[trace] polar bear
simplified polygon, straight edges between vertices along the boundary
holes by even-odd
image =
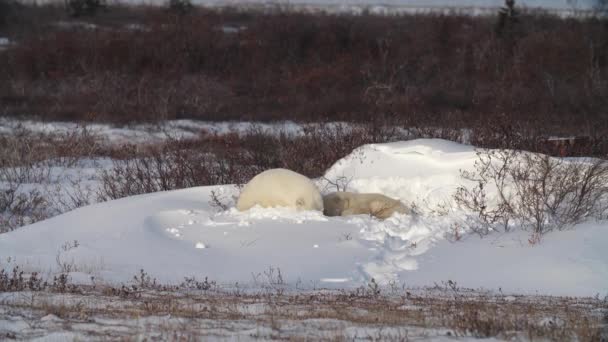
[[[324,207],[324,214],[327,216],[341,216],[363,214],[368,214],[384,220],[389,217],[394,213],[410,214],[411,210],[399,201],[378,193],[361,193],[343,192],[339,191],[328,194],[323,197]]]
[[[246,184],[241,193],[237,202],[236,207],[239,211],[245,211],[256,205],[263,207],[287,207],[299,210],[312,210],[323,211],[323,201],[320,192],[313,182],[307,177],[293,171],[279,168],[265,171],[255,176]]]

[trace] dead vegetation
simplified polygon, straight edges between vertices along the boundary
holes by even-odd
[[[355,148],[368,143],[410,139],[418,135],[393,126],[371,124],[367,125],[329,124],[306,125],[300,133],[284,132],[268,132],[255,125],[242,134],[233,133],[216,135],[200,132],[199,138],[183,139],[167,134],[161,142],[146,144],[110,144],[84,124],[65,133],[35,132],[17,125],[11,132],[0,135],[0,223],[1,233],[92,203],[152,192],[187,188],[196,186],[226,184],[244,184],[256,174],[271,168],[287,168],[311,177],[319,177],[336,161],[352,152]],[[88,175],[81,175],[82,168],[99,169]],[[98,164],[99,160],[106,162],[103,168]]]
[[[288,168],[312,178],[320,177],[337,161],[365,144],[433,137],[443,137],[463,142],[474,140],[481,144],[493,145],[492,139],[500,139],[513,150],[493,150],[479,156],[476,173],[464,174],[465,178],[475,181],[476,186],[460,189],[455,198],[462,206],[479,213],[480,220],[473,228],[480,233],[517,223],[540,236],[547,231],[571,226],[589,217],[605,218],[607,214],[605,204],[606,164],[600,159],[575,162],[540,154],[524,152],[519,148],[535,146],[507,128],[491,138],[476,131],[412,129],[382,121],[373,121],[367,124],[324,123],[303,126],[299,132],[277,131],[269,132],[256,125],[241,133],[215,134],[200,132],[198,137],[186,139],[166,135],[162,141],[149,144],[110,145],[84,124],[66,133],[37,133],[17,127],[12,133],[0,136],[3,143],[0,148],[0,233],[92,203],[141,194],[199,186],[227,184],[244,184],[256,174],[271,168]],[[78,169],[83,161],[95,164],[101,158],[107,158],[105,166],[86,178],[73,177],[64,170]],[[488,186],[498,187],[501,201],[493,205],[487,204],[486,191]],[[212,205],[218,208],[227,207],[221,193],[215,193]],[[347,187],[349,179],[338,179],[329,183],[332,188],[341,189]],[[540,139],[534,143],[543,146]],[[93,179],[96,184],[85,183]]]
[[[68,197],[58,197],[49,192],[52,185],[60,175],[56,170],[75,167],[82,160],[104,154],[99,139],[83,125],[65,133],[34,132],[19,126],[14,128],[10,134],[0,135],[0,233],[47,218],[63,211],[87,204],[90,202],[83,189],[74,184],[75,191],[71,192]],[[39,187],[42,183],[50,187],[46,191]],[[58,191],[62,189],[52,189]]]
[[[274,11],[241,11],[229,8],[215,11],[194,6],[184,16],[162,8],[110,5],[92,18],[68,18],[60,5],[22,5],[1,32],[17,44],[0,53],[0,102],[3,115],[39,115],[48,120],[91,120],[122,123],[187,118],[210,120],[244,120],[267,121],[287,119],[301,122],[334,121],[365,122],[378,119],[392,119],[408,127],[436,127],[477,130],[486,133],[484,146],[495,143],[502,147],[497,123],[505,122],[518,134],[533,138],[548,135],[586,136],[605,143],[600,153],[606,154],[606,100],[608,96],[606,18],[559,18],[543,12],[519,9],[515,3],[516,21],[496,12],[497,16],[431,15],[378,16],[367,13],[358,16],[293,13],[278,6]]]
[[[608,164],[606,160],[590,158],[571,160],[517,150],[479,150],[474,172],[462,171],[462,177],[466,180],[473,182],[475,186],[461,186],[453,197],[459,205],[475,213],[478,218],[469,224],[471,229],[482,236],[494,231],[507,231],[513,227],[518,227],[531,232],[530,243],[538,243],[543,235],[554,230],[563,230],[590,219],[603,219],[608,214],[606,204],[608,200]],[[495,196],[489,197],[492,192],[496,192]]]
[[[292,339],[305,338],[315,340],[340,340],[358,338],[368,339],[397,340],[426,336],[470,337],[527,340],[547,339],[554,340],[600,341],[608,337],[608,302],[601,298],[583,298],[509,295],[459,288],[456,283],[449,281],[432,288],[416,289],[394,286],[387,288],[371,285],[366,288],[350,290],[294,291],[287,288],[271,291],[259,291],[228,286],[222,287],[206,279],[202,282],[187,278],[180,286],[162,286],[149,279],[144,270],[131,285],[114,288],[101,285],[76,287],[78,291],[58,291],[55,287],[41,288],[36,277],[32,280],[24,279],[19,273],[8,280],[22,285],[2,288],[3,300],[0,310],[0,321],[25,321],[32,325],[41,325],[39,329],[26,329],[15,332],[5,323],[0,330],[0,336],[12,336],[19,339],[40,336],[55,331],[69,331],[77,333],[79,338],[97,338],[100,332],[114,334],[121,339],[132,339],[153,334],[167,336],[176,333],[182,338],[226,337]],[[0,277],[0,284],[6,284],[5,278]],[[149,330],[141,331],[142,322]],[[48,321],[51,314],[53,324]]]
[[[286,132],[266,132],[255,126],[242,135],[232,134],[219,136],[215,135],[202,135],[199,139],[185,140],[169,139],[157,145],[145,147],[131,146],[122,149],[120,156],[113,160],[113,167],[103,173],[100,197],[105,200],[158,191],[178,189],[196,186],[226,184],[244,184],[255,175],[265,170],[273,168],[286,168],[311,177],[320,177],[333,163],[349,154],[356,148],[367,143],[392,141],[412,138],[408,132],[398,133],[393,127],[377,128],[367,125],[321,124],[304,128],[302,134],[290,134]]]

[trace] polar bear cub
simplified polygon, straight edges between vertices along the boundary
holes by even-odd
[[[327,216],[341,216],[363,214],[371,215],[381,219],[386,219],[395,213],[410,214],[411,210],[399,201],[384,195],[376,193],[333,192],[323,197],[324,207],[324,214]]]
[[[319,190],[309,178],[293,171],[279,168],[265,171],[252,178],[245,186],[242,191],[236,204],[236,208],[241,211],[247,210],[256,205],[263,207],[287,207],[299,210],[314,210],[323,211],[323,200]]]

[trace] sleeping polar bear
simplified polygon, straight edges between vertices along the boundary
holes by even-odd
[[[285,169],[272,169],[263,172],[252,178],[244,187],[240,195],[236,205],[237,209],[241,211],[247,210],[256,205],[263,207],[285,207],[294,208],[298,210],[314,210],[323,211],[323,202],[322,197],[318,189],[312,181],[307,177],[295,172]]]
[[[324,214],[327,216],[341,216],[363,214],[368,214],[384,220],[389,217],[394,213],[410,214],[411,210],[399,201],[378,193],[363,193],[341,192],[334,192],[323,197],[324,207]]]

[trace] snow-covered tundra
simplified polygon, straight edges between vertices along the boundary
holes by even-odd
[[[340,191],[328,194],[323,197],[324,210],[324,214],[328,216],[342,216],[363,214],[367,214],[381,219],[385,219],[396,213],[408,214],[412,211],[400,201],[378,193],[357,193]]]
[[[265,171],[255,176],[247,183],[239,197],[236,206],[239,211],[245,211],[257,205],[265,208],[274,207],[285,207],[300,210],[312,210],[323,211],[323,202],[322,197],[318,189],[312,181],[307,177],[293,171],[279,168]]]

